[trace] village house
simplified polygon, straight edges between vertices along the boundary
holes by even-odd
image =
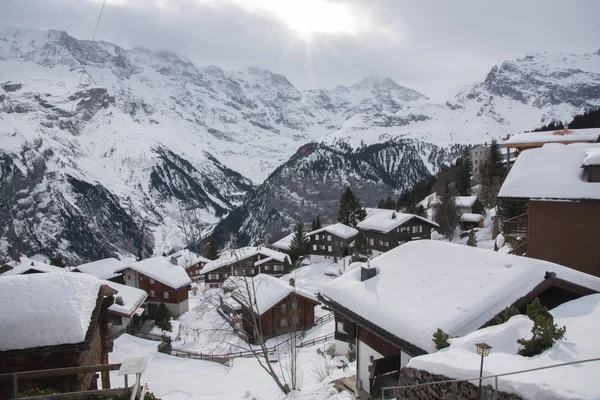
[[[505,236],[519,236],[527,256],[561,264],[600,277],[600,187],[599,171],[600,167],[600,144],[577,143],[568,145],[551,144],[524,152],[516,161],[499,192],[498,199],[504,205],[522,203],[526,204],[526,213],[505,220],[502,225]]]
[[[470,154],[472,162],[472,171],[473,177],[480,177],[482,167],[489,157],[490,152],[490,148],[486,143],[482,145],[481,144],[474,146],[468,150]]]
[[[462,215],[466,213],[481,213],[484,207],[478,197],[473,195],[474,196],[455,196],[454,199],[458,215]],[[424,208],[427,212],[427,216],[433,220],[435,217],[435,207],[439,202],[439,196],[437,193],[433,193],[417,204]]]
[[[183,249],[174,253],[169,256],[175,258],[178,262],[179,265],[183,267],[186,271],[191,280],[194,282],[200,281],[202,277],[201,273],[203,268],[207,263],[211,262],[211,260],[200,255],[187,249]]]
[[[289,255],[261,246],[250,246],[242,248],[223,252],[219,258],[206,264],[202,271],[206,285],[211,288],[219,288],[228,277],[233,276],[246,276],[251,277],[260,274],[266,274],[278,277],[285,274],[284,265],[286,262],[290,263]]]
[[[600,128],[576,129],[568,129],[567,125],[563,130],[553,131],[531,132],[518,134],[511,136],[505,140],[502,146],[507,149],[507,155],[509,151],[514,151],[517,158],[523,151],[535,148],[539,148],[549,143],[565,144],[582,143],[595,143],[600,142]]]
[[[249,342],[255,344],[267,338],[290,332],[302,330],[314,324],[314,307],[319,303],[313,296],[299,290],[282,280],[266,274],[260,274],[254,277],[230,277],[224,284],[224,289],[231,293],[231,298],[241,305],[241,322]],[[258,336],[257,329],[258,319],[260,323],[262,338]]]
[[[364,234],[370,247],[372,248],[374,256],[377,256],[411,240],[427,239],[431,239],[431,230],[439,228],[438,224],[425,218],[412,214],[407,214],[384,209],[372,210],[368,217],[357,225],[358,231]]]
[[[121,267],[118,271],[123,273],[124,279],[126,285],[141,289],[148,293],[146,312],[151,317],[155,316],[160,303],[164,303],[175,318],[189,310],[188,297],[188,290],[191,284],[191,280],[183,267],[179,266],[175,258],[161,257],[154,257]]]
[[[147,292],[141,289],[105,280],[103,284],[114,291],[113,296],[115,301],[108,308],[109,323],[111,331],[127,328],[133,324],[137,329],[142,322],[141,318],[145,310],[143,305],[148,296]]]
[[[19,261],[12,261],[4,265],[11,268],[4,268],[7,270],[0,275],[1,276],[7,276],[22,275],[44,273],[53,273],[57,272],[61,273],[65,273],[67,271],[65,269],[47,264],[42,262],[33,260],[27,257],[21,256]]]
[[[294,235],[294,233],[292,233],[280,239],[269,245],[272,248],[277,251],[283,252],[284,253],[289,254],[291,242]]]
[[[351,245],[358,232],[355,228],[339,223],[336,223],[307,233],[309,240],[311,258],[311,262],[313,263],[327,259],[331,259],[337,257],[342,257],[351,254]]]
[[[471,230],[475,228],[484,228],[484,219],[483,215],[479,214],[471,213],[463,213],[460,218],[460,227],[462,231],[467,231]]]
[[[345,320],[336,319],[336,336],[353,339],[356,346],[357,388],[375,397],[382,386],[396,386],[399,371],[413,357],[437,351],[432,337],[438,327],[451,336],[463,336],[480,328],[494,324],[494,317],[507,307],[514,306],[522,312],[534,298],[538,297],[543,305],[551,309],[565,302],[600,291],[600,279],[596,277],[553,263],[440,241],[422,240],[408,243],[390,251],[326,284],[319,293],[319,300]]]
[[[58,273],[13,276],[1,277],[0,303],[3,310],[0,314],[0,375],[17,372],[104,364],[108,364],[108,353],[112,351],[113,344],[108,333],[108,307],[112,304],[114,299],[102,282],[95,277],[83,274]],[[41,389],[52,388],[61,392],[97,389],[96,372],[48,378],[38,378],[34,380],[18,379],[19,392],[37,388]],[[0,381],[0,398],[13,398],[12,375],[9,382]],[[102,387],[110,388],[109,372],[102,372]]]
[[[124,266],[122,262],[115,258],[107,258],[80,265],[70,269],[73,272],[78,272],[92,275],[99,279],[111,281],[117,283],[123,283],[122,274],[114,271]]]

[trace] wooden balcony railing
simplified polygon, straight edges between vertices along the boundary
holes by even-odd
[[[509,219],[508,219],[503,222],[503,229],[504,235],[509,236],[527,236],[528,230],[528,215],[529,214],[525,213]]]

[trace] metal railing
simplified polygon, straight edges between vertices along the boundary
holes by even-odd
[[[573,365],[586,363],[600,361],[600,358],[594,358],[590,359],[582,360],[557,364],[534,368],[487,376],[464,379],[451,379],[439,381],[410,385],[390,387],[385,387],[381,388],[381,400],[390,399],[394,399],[398,398],[397,391],[420,387],[442,384],[461,382],[482,381],[488,379],[494,379],[494,399],[498,400],[498,378],[501,377],[526,373],[536,371]],[[393,391],[394,395],[391,397],[386,397],[386,392]]]

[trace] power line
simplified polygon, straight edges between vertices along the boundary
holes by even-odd
[[[106,0],[103,0],[102,6],[98,17],[92,37],[91,41],[94,42],[95,38],[99,25],[103,12],[106,2]],[[76,93],[78,91],[81,85],[83,78],[85,72],[86,72],[85,68],[89,57],[89,48],[86,56],[83,61],[82,66],[82,72],[80,76],[79,82],[76,89]],[[74,99],[73,102],[71,109],[71,114],[73,111],[76,99]]]

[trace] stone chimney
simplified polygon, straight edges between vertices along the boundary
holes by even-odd
[[[115,297],[115,304],[123,306],[124,304],[122,296],[119,296]]]
[[[295,287],[295,278],[290,277],[289,280],[289,285],[293,287]]]
[[[176,257],[172,256],[171,255],[170,262],[173,265],[178,265],[178,259]]]

